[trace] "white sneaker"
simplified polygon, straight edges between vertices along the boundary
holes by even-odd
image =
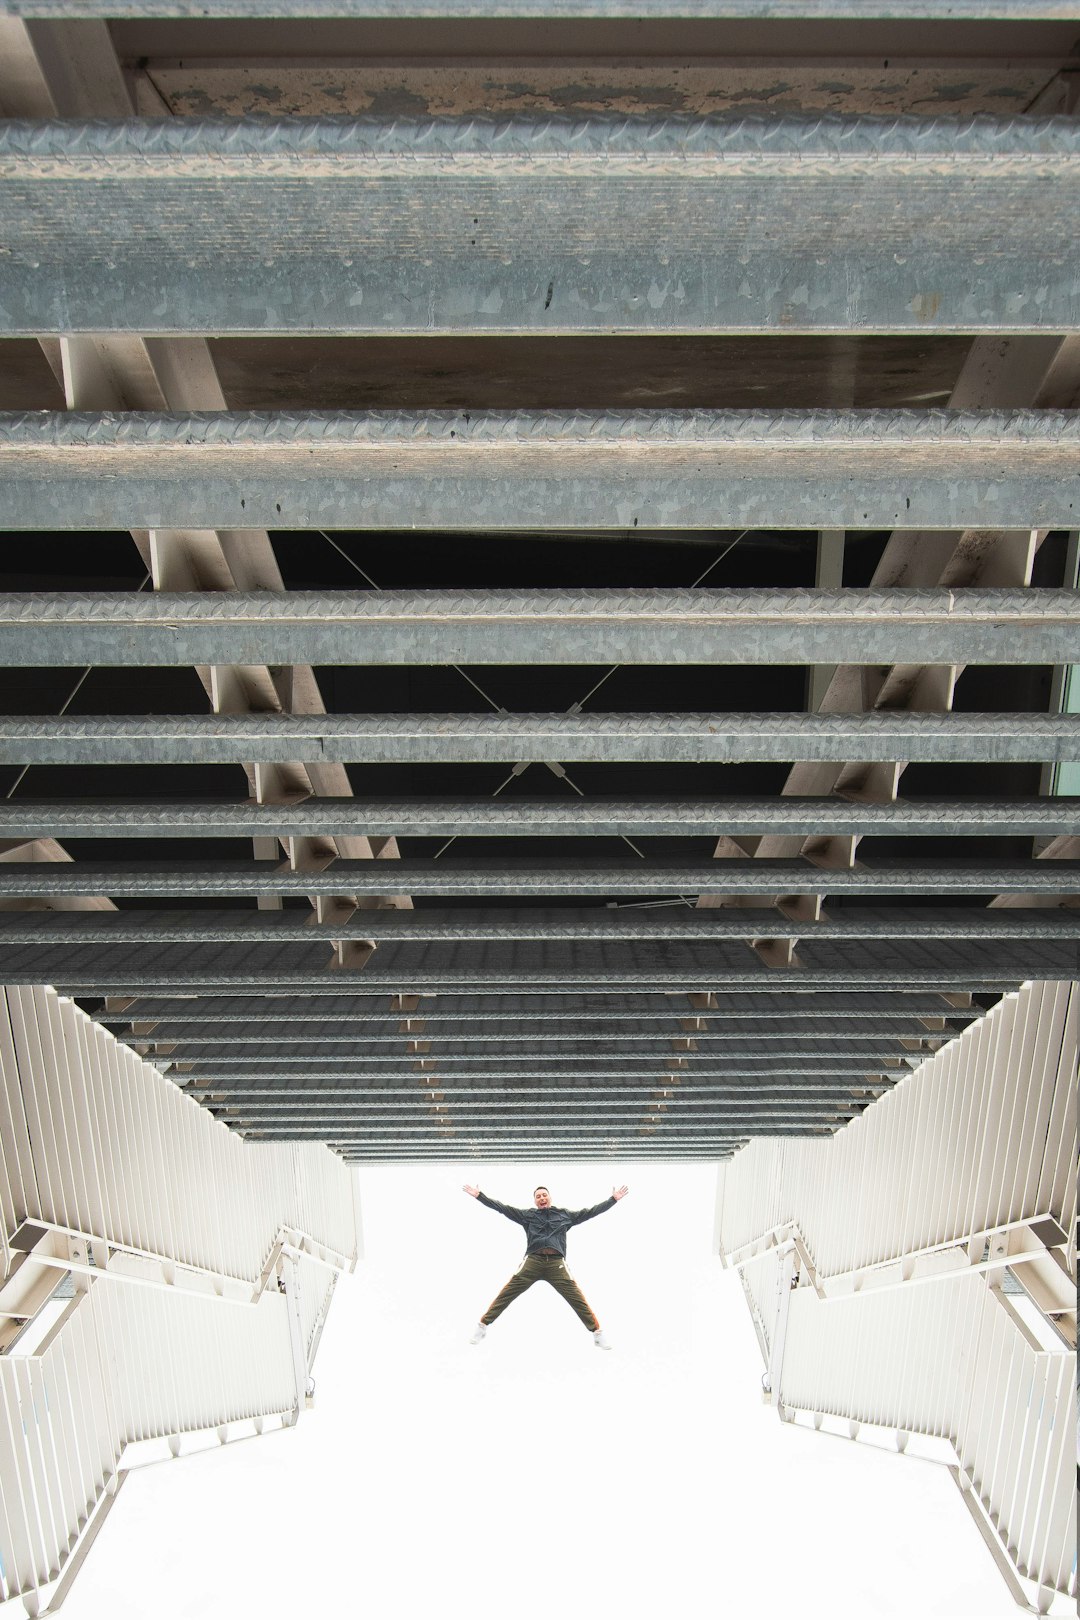
[[[487,1326],[480,1322],[476,1327],[469,1341],[470,1345],[477,1345],[485,1338],[487,1331]]]
[[[604,1350],[611,1350],[612,1347],[609,1341],[604,1336],[602,1329],[597,1329],[593,1334],[593,1340],[595,1347]]]

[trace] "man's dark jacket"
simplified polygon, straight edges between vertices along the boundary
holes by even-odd
[[[480,1192],[478,1201],[519,1224],[526,1230],[526,1253],[535,1254],[544,1249],[552,1249],[565,1259],[566,1253],[566,1236],[569,1229],[614,1207],[617,1201],[613,1196],[591,1208],[574,1211],[553,1207],[520,1209],[505,1205]]]

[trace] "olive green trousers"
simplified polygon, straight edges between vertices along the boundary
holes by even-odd
[[[519,1268],[494,1299],[480,1320],[486,1326],[494,1322],[517,1297],[537,1282],[546,1282],[566,1300],[589,1331],[594,1332],[599,1329],[599,1322],[577,1284],[567,1269],[566,1262],[558,1255],[527,1254]]]

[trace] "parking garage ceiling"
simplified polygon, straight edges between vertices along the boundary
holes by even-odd
[[[1066,791],[1080,736],[1069,672],[1077,658],[1080,375],[1078,21],[1048,9],[854,5],[830,20],[801,5],[636,6],[632,21],[605,8],[438,6],[386,19],[372,0],[346,18],[183,15],[183,6],[37,0],[27,21],[9,0],[0,15],[0,661],[0,980],[56,984],[247,1136],[327,1141],[352,1160],[724,1157],[756,1134],[831,1134],[1023,979],[1079,976],[1080,802]]]

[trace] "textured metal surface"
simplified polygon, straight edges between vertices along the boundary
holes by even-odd
[[[851,869],[825,869],[800,860],[724,861],[698,865],[649,859],[633,863],[480,863],[470,866],[414,858],[397,861],[392,868],[394,883],[412,896],[660,897],[710,895],[872,894],[888,896],[1020,893],[1048,896],[1080,895],[1080,861],[1048,860],[995,864],[860,865]],[[387,890],[387,868],[379,862],[339,860],[321,871],[294,870],[271,863],[188,862],[157,866],[128,862],[0,862],[0,897],[66,898],[82,896],[223,898],[233,896],[347,894],[382,896]]]
[[[191,416],[0,416],[0,499],[8,529],[196,528],[367,529],[411,528],[487,531],[586,529],[860,528],[1071,527],[1080,515],[1080,412],[970,412],[918,411],[519,413],[207,413]]]
[[[68,332],[243,333],[619,332],[1066,331],[1080,325],[1080,288],[1072,268],[1080,211],[1080,132],[1068,118],[930,120],[820,118],[494,121],[169,120],[87,125],[9,123],[0,130],[0,202],[7,252],[0,261],[0,331],[41,337]]]
[[[1068,978],[1078,970],[1076,945],[1023,939],[996,945],[983,942],[881,941],[869,952],[864,943],[810,939],[799,941],[799,967],[769,968],[741,942],[519,942],[382,946],[353,978],[369,989],[409,994],[428,990],[580,992],[638,989],[685,991],[761,987],[868,990],[1011,990],[1026,978]],[[142,943],[138,945],[57,946],[8,946],[4,953],[4,977],[11,983],[50,983],[67,993],[152,994],[198,989],[314,992],[321,984],[341,986],[342,972],[313,963],[311,949],[301,945],[191,945]]]
[[[694,1050],[723,1054],[738,1049],[854,1051],[865,1048],[902,1052],[900,1041],[927,1037],[926,1027],[916,1019],[826,1021],[804,1028],[797,1023],[747,1019],[699,1029],[671,1018],[665,1022],[629,1018],[609,1025],[565,1022],[552,1028],[543,1023],[523,1027],[512,1018],[499,1025],[462,1026],[427,1018],[413,1020],[415,1030],[385,1022],[387,1033],[374,1033],[363,1027],[342,1035],[332,1015],[317,1028],[303,1025],[237,1025],[214,1023],[195,1026],[163,1020],[148,1034],[119,1033],[119,1038],[135,1045],[166,1043],[200,1056],[212,1052],[224,1059],[255,1063],[275,1054],[288,1061],[352,1051],[395,1052],[426,1056],[416,1043],[439,1042],[430,1049],[436,1054],[467,1048],[477,1055],[519,1046],[539,1054],[576,1050],[588,1055],[604,1047],[632,1052],[662,1050],[666,1057],[692,1055],[674,1044],[692,1042]]]
[[[1077,19],[1076,0],[408,0],[404,5],[398,0],[0,0],[0,15],[58,19],[99,18],[287,19],[300,18],[368,19],[394,21],[406,16],[440,21],[452,19],[610,19],[674,21],[680,19],[781,19],[1014,20]]]
[[[372,1062],[339,1069],[313,1069],[308,1077],[276,1069],[269,1064],[252,1079],[262,1088],[277,1080],[303,1094],[306,1088],[305,1079],[320,1085],[341,1082],[363,1087],[369,1082],[379,1084],[397,1078],[414,1092],[419,1079],[429,1079],[450,1097],[457,1082],[520,1083],[578,1076],[577,1066],[571,1061],[533,1067],[523,1060],[503,1073],[479,1067],[465,1067],[445,1076],[437,1070],[428,1075],[402,1070],[399,1075]],[[849,1059],[804,1057],[792,1060],[742,1058],[714,1066],[703,1065],[694,1069],[694,1080],[723,1082],[780,1075],[856,1085],[864,1075],[883,1073],[881,1062],[858,1056]],[[219,1079],[229,1088],[244,1090],[245,1075],[229,1070],[218,1070],[215,1064],[200,1062],[190,1075],[189,1084],[193,1089],[216,1091]],[[629,1080],[643,1081],[642,1072],[613,1059],[607,1067],[591,1068],[586,1078],[592,1082],[622,1083]],[[658,1060],[651,1076],[654,1088],[671,1075]]]
[[[193,800],[163,801],[9,800],[0,802],[0,838],[17,840],[41,837],[222,838],[245,836],[291,837],[332,836],[655,836],[791,834],[795,835],[1048,836],[1080,834],[1080,799],[910,800],[891,803],[856,803],[834,797],[812,798],[692,800],[548,799],[500,797],[479,799],[309,800],[290,805]]]
[[[0,665],[15,667],[304,663],[362,665],[602,664],[1011,663],[1051,663],[1071,659],[1080,643],[1080,592],[1062,590],[699,590],[316,593],[10,593],[0,598]]]
[[[677,1020],[693,1018],[725,1028],[746,1019],[810,1022],[859,1019],[943,1017],[961,1027],[978,1015],[978,1009],[954,1007],[941,996],[908,993],[832,995],[796,990],[756,995],[748,1001],[743,996],[717,997],[714,1005],[698,1010],[685,994],[636,994],[632,996],[533,995],[524,1001],[513,995],[452,993],[419,999],[411,1010],[400,1009],[384,990],[364,990],[362,980],[339,983],[334,989],[321,984],[311,995],[223,995],[206,998],[142,996],[122,1012],[102,1009],[98,1016],[106,1023],[171,1020],[195,1033],[204,1026],[228,1020],[227,1028],[253,1020],[258,1027],[282,1023],[315,1024],[323,1028],[345,1023],[400,1028],[406,1021],[431,1019],[443,1026],[502,1024],[508,1020],[523,1026],[581,1022],[620,1023],[627,1019],[671,1020],[673,1034]]]
[[[585,1082],[569,1086],[545,1077],[542,1084],[462,1081],[444,1087],[440,1077],[436,1089],[457,1106],[490,1107],[496,1097],[508,1109],[586,1103],[599,1107],[619,1107],[631,1100],[638,1108],[664,1099],[665,1090],[675,1097],[708,1104],[726,1096],[770,1106],[773,1098],[813,1100],[835,1096],[849,1102],[855,1093],[880,1094],[890,1088],[885,1074],[838,1081],[835,1086],[821,1079],[776,1080],[768,1075],[752,1078],[728,1077],[718,1084],[707,1081],[694,1082],[683,1090],[673,1076],[626,1077],[617,1084],[598,1085]],[[375,1082],[359,1086],[352,1082],[333,1086],[315,1083],[293,1090],[285,1086],[234,1085],[231,1079],[208,1085],[195,1078],[187,1084],[193,1094],[212,1096],[224,1106],[236,1108],[261,1107],[278,1112],[325,1105],[332,1109],[344,1098],[348,1105],[398,1106],[405,1098],[430,1107],[430,1090]]]
[[[607,1035],[569,1034],[554,1042],[539,1035],[527,1041],[513,1036],[464,1037],[459,1030],[455,1039],[425,1031],[420,1037],[395,1036],[361,1042],[301,1043],[280,1035],[269,1041],[267,1031],[243,1047],[210,1040],[172,1042],[155,1031],[153,1040],[180,1049],[167,1054],[176,1061],[192,1061],[240,1071],[266,1064],[282,1069],[323,1066],[372,1059],[414,1064],[422,1057],[452,1066],[462,1062],[491,1062],[506,1067],[522,1056],[538,1062],[568,1059],[584,1064],[616,1058],[631,1065],[686,1058],[691,1071],[702,1059],[728,1059],[747,1055],[774,1057],[877,1054],[905,1058],[909,1054],[896,1037],[875,1034],[852,1038],[834,1035],[759,1038],[753,1030],[737,1038],[695,1033],[692,1050],[677,1044],[675,1034],[629,1023],[625,1030]],[[132,1044],[144,1045],[137,1037]]]
[[[863,714],[542,714],[260,715],[0,717],[0,764],[234,763],[285,763],[296,759],[356,763],[435,763],[531,761],[667,762],[798,761],[1027,761],[1080,761],[1080,715],[870,712]]]
[[[369,910],[321,923],[310,915],[270,910],[143,910],[68,912],[0,912],[0,944],[98,944],[151,942],[197,944],[307,943],[321,951],[332,940],[366,940],[406,948],[427,942],[568,941],[744,940],[755,937],[796,938],[812,933],[815,939],[981,940],[1032,939],[1080,941],[1080,910],[1043,908],[854,907],[823,916],[818,922],[796,921],[773,909],[613,908],[596,906],[574,908]]]

